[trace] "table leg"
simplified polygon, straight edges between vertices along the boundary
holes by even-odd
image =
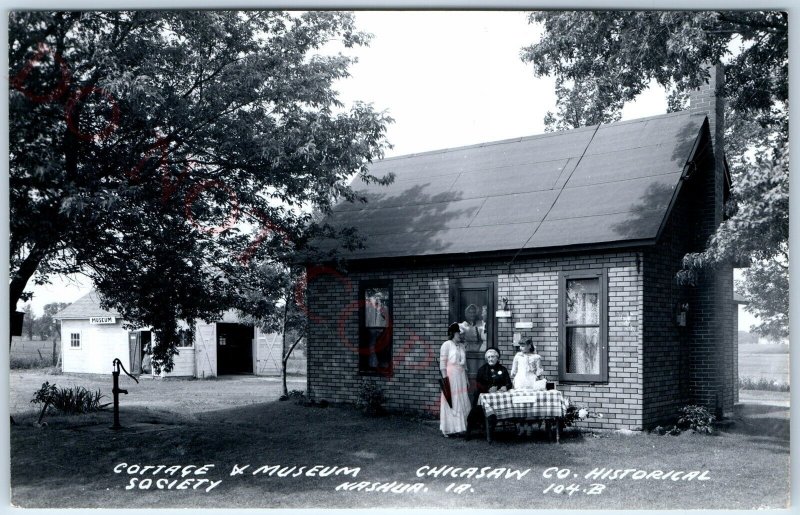
[[[489,421],[489,416],[484,409],[485,419],[485,425],[487,442],[491,443],[492,439],[491,438],[491,429]]]

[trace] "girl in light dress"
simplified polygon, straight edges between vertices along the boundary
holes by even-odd
[[[541,356],[537,354],[535,347],[531,339],[519,342],[520,351],[515,356],[512,365],[511,375],[515,390],[525,389],[530,390],[546,390],[546,380],[543,376],[543,369],[541,365]],[[526,423],[517,425],[519,435],[529,435],[533,432],[533,427],[531,423]]]
[[[535,353],[536,349],[531,339],[519,342],[520,351],[515,356],[512,365],[511,374],[515,390],[521,389],[544,390],[546,386],[546,380],[543,376],[543,369],[541,365],[541,356]]]

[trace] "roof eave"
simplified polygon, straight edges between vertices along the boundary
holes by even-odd
[[[491,259],[508,259],[512,262],[518,258],[523,258],[539,256],[553,256],[570,254],[611,251],[623,249],[632,250],[639,248],[654,246],[657,240],[653,238],[597,243],[523,249],[513,249],[477,252],[421,255],[371,257],[363,258],[349,258],[345,260],[347,265],[359,268],[387,268],[404,264],[417,264],[447,262],[449,263],[483,261]],[[308,266],[319,265],[328,263],[307,263]]]
[[[98,314],[94,315],[83,315],[79,316],[75,315],[61,316],[54,316],[53,319],[56,320],[87,320],[91,318],[100,317],[112,317],[116,318],[121,319],[120,315],[110,314]]]
[[[688,165],[693,162],[700,150],[700,144],[703,139],[704,134],[708,133],[710,139],[710,132],[708,128],[709,124],[708,118],[706,116],[700,129],[684,164],[681,176],[671,198],[664,216],[655,237],[656,242],[660,240],[679,196],[683,185],[688,177]]]

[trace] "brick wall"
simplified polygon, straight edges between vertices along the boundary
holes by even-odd
[[[706,237],[702,232],[702,218],[696,215],[703,210],[704,193],[708,185],[707,176],[712,166],[711,153],[707,149],[704,159],[700,158],[698,170],[681,184],[681,190],[663,230],[662,237],[656,246],[644,251],[644,324],[643,335],[644,371],[643,375],[644,399],[643,417],[645,428],[674,422],[674,417],[680,407],[692,403],[697,385],[708,378],[708,372],[704,370],[694,373],[693,366],[704,361],[708,346],[704,341],[698,349],[692,343],[692,329],[697,323],[698,304],[697,289],[677,284],[676,274],[680,270],[683,256],[687,253],[701,250]],[[686,328],[676,325],[677,303],[688,303],[690,309]]]
[[[497,276],[497,302],[507,297],[514,315],[512,319],[497,319],[497,335],[503,363],[510,366],[514,351],[512,344],[515,321],[533,321],[533,330],[524,330],[524,336],[533,338],[548,376],[557,378],[558,356],[558,279],[560,271],[605,268],[608,273],[609,384],[559,386],[573,402],[603,413],[605,418],[586,421],[585,427],[640,429],[671,421],[679,407],[694,402],[729,412],[737,398],[737,368],[732,277],[729,269],[703,275],[696,287],[678,286],[675,277],[685,253],[702,250],[715,225],[713,155],[708,145],[695,172],[683,185],[657,246],[639,251],[517,259],[509,268],[508,262],[498,260],[472,264],[415,266],[378,272],[353,270],[346,276],[333,272],[316,273],[309,280],[308,306],[311,320],[308,342],[308,389],[316,398],[348,403],[355,402],[362,378],[358,373],[358,282],[369,279],[392,279],[394,297],[393,378],[374,378],[385,386],[389,409],[420,411],[438,415],[438,349],[445,337],[449,318],[449,280],[480,276]],[[676,303],[689,302],[688,326],[682,329],[674,323]]]
[[[730,412],[738,398],[738,361],[737,357],[735,305],[732,298],[732,272],[729,266],[703,272],[695,287],[677,285],[676,274],[686,253],[702,251],[716,226],[714,158],[711,147],[701,141],[700,148],[706,150],[698,158],[698,169],[689,179],[683,181],[680,195],[673,208],[658,245],[644,253],[644,391],[644,426],[649,427],[671,421],[680,406],[694,403],[704,405],[714,412]],[[690,309],[687,328],[679,328],[674,321],[677,302],[688,302]]]
[[[499,260],[459,265],[419,265],[380,271],[351,271],[348,276],[319,272],[309,279],[308,390],[315,398],[348,403],[355,402],[362,379],[358,373],[358,281],[368,279],[392,279],[394,287],[393,378],[375,378],[385,386],[389,409],[423,411],[438,415],[438,352],[449,322],[449,281],[460,277],[497,276],[497,301],[507,296],[515,317],[497,320],[497,335],[503,363],[510,365],[513,355],[512,340],[514,321],[533,321],[534,328],[523,335],[534,339],[548,376],[558,378],[558,273],[567,270],[605,268],[608,273],[608,307],[609,383],[560,385],[573,402],[603,413],[604,418],[585,421],[587,427],[640,429],[669,420],[680,406],[690,402],[703,404],[719,413],[731,410],[737,398],[736,330],[730,266],[703,273],[695,287],[678,286],[674,279],[684,253],[702,250],[722,219],[724,178],[722,136],[724,126],[721,97],[716,94],[723,79],[722,66],[714,66],[710,83],[691,96],[691,110],[708,114],[711,139],[701,143],[697,173],[685,182],[658,244],[646,250],[518,259],[512,264]],[[690,303],[689,323],[685,329],[675,326],[675,305],[680,301]]]
[[[524,330],[524,336],[534,338],[547,375],[555,379],[558,375],[558,275],[560,271],[606,268],[608,273],[608,312],[609,380],[607,384],[563,384],[559,387],[574,402],[604,414],[603,418],[591,419],[584,423],[585,427],[638,429],[642,427],[643,408],[642,363],[642,290],[641,255],[636,252],[616,252],[564,257],[518,258],[510,267],[507,260],[463,265],[428,265],[381,271],[352,271],[346,276],[329,273],[310,273],[308,300],[310,323],[308,342],[308,389],[315,398],[348,403],[355,402],[362,378],[358,375],[358,321],[357,298],[359,281],[369,279],[392,279],[394,300],[393,378],[374,378],[384,385],[388,409],[420,411],[438,415],[439,404],[438,377],[438,351],[446,336],[446,328],[449,322],[449,279],[495,275],[498,280],[497,301],[507,296],[513,313],[512,319],[497,319],[498,346],[502,353],[501,362],[510,367],[514,351],[512,344],[515,321],[533,321],[533,330]]]
[[[724,265],[703,273],[694,292],[696,309],[693,318],[691,364],[693,372],[692,385],[694,400],[714,410],[718,416],[731,411],[736,398],[736,354],[734,316],[732,266]],[[711,139],[711,154],[709,167],[703,166],[703,170],[709,170],[703,176],[704,183],[699,194],[702,198],[699,211],[700,225],[698,233],[704,246],[722,221],[724,202],[724,150],[723,146],[724,118],[723,98],[719,93],[724,83],[724,67],[718,64],[709,67],[710,77],[709,83],[690,95],[690,111],[704,113],[708,116]]]

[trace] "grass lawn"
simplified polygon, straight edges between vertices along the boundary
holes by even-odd
[[[493,445],[483,440],[444,439],[439,434],[437,421],[397,416],[370,418],[346,407],[311,408],[265,398],[274,384],[252,378],[248,380],[186,381],[157,381],[140,391],[129,385],[131,399],[150,395],[152,403],[132,403],[123,396],[122,431],[110,431],[110,412],[70,417],[47,416],[48,427],[37,427],[33,410],[12,411],[19,424],[11,427],[11,469],[12,503],[25,507],[108,507],[111,500],[118,507],[354,508],[381,507],[612,508],[784,508],[789,500],[789,451],[787,407],[759,406],[741,413],[727,429],[715,436],[630,434],[566,435],[559,446],[540,435],[532,440],[519,440],[503,433]],[[160,484],[177,486],[176,476],[115,473],[114,468],[121,463],[158,466],[214,464],[207,474],[187,477],[222,481],[209,492],[202,488],[174,489],[126,489],[131,478],[167,479]],[[585,479],[593,468],[653,470],[707,471],[708,480],[675,481],[659,479]],[[521,479],[417,477],[416,472],[422,466],[486,467],[529,470]],[[282,477],[251,473],[262,465],[305,466],[304,472],[316,465],[360,468],[355,478],[343,475],[313,476]],[[363,482],[424,483],[419,492],[336,491],[337,484]],[[172,399],[171,386],[186,396],[212,388],[218,400],[229,396],[232,407],[203,408],[199,399],[185,404]],[[575,494],[543,492],[551,485],[580,485]],[[549,466],[571,470],[565,479],[542,477]],[[12,372],[12,396],[21,383],[41,385],[38,377],[21,379]],[[447,490],[449,484],[469,484],[462,494]],[[243,474],[231,476],[232,467],[250,464]],[[603,485],[599,494],[584,493],[592,483]],[[90,386],[79,378],[75,383]]]
[[[24,369],[48,367],[56,365],[60,352],[60,343],[53,344],[52,339],[40,340],[33,340],[18,336],[14,336],[11,343],[9,359],[12,368]],[[53,352],[55,346],[55,360]]]

